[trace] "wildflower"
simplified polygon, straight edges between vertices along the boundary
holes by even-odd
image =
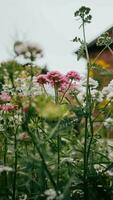
[[[109,86],[104,87],[102,91],[103,95],[109,100],[112,100],[113,98],[113,80],[111,80],[109,84],[107,85]]]
[[[81,79],[79,74],[77,72],[73,71],[69,71],[66,75],[67,78],[73,80],[80,81],[80,79]]]
[[[20,41],[16,41],[14,44],[14,50],[17,56],[25,54],[28,50],[27,45],[24,43]]]
[[[43,50],[39,47],[40,46],[32,43],[17,41],[14,43],[14,50],[17,56],[23,55],[25,59],[26,58],[32,59],[33,62],[36,58],[38,54],[39,55],[40,55],[41,58],[43,56],[42,51]]]
[[[0,99],[5,102],[9,102],[11,100],[11,96],[9,96],[6,92],[2,92],[1,96],[0,94]]]
[[[52,71],[47,73],[47,78],[49,81],[49,83],[53,86],[58,87],[62,86],[60,85],[67,81],[65,76],[60,73],[61,72],[56,71]]]
[[[31,43],[27,42],[26,44],[28,49],[28,53],[29,51],[33,57],[36,58],[36,57],[38,53],[41,57],[43,56],[41,47],[37,44],[35,43]]]
[[[46,75],[45,74],[41,74],[39,75],[38,75],[36,80],[39,84],[43,85],[48,83],[49,81]]]
[[[51,189],[49,189],[45,191],[45,195],[47,196],[47,200],[54,200],[55,199],[57,195],[55,190]]]
[[[0,165],[0,173],[5,172],[3,171],[10,172],[14,170],[12,168],[8,166]]]
[[[59,91],[64,92],[65,92],[65,90],[69,87],[71,87],[72,83],[70,86],[70,83],[66,76],[63,76],[61,80],[61,82],[60,86]]]
[[[0,110],[5,111],[9,111],[7,112],[13,111],[17,109],[17,106],[15,105],[0,105]]]
[[[89,84],[92,90],[92,88],[97,88],[98,86],[98,81],[95,80],[91,78],[89,78]],[[87,82],[86,78],[83,78],[80,83],[82,86],[86,87],[87,83]]]
[[[113,127],[113,118],[110,117],[108,118],[104,121],[104,125],[106,128],[110,128]]]

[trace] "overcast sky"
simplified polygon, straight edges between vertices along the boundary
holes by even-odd
[[[49,69],[56,70],[56,69],[65,72],[72,69],[77,71],[84,72],[85,68],[85,64],[82,60],[78,62],[72,52],[78,48],[77,43],[72,43],[71,40],[76,36],[82,36],[81,28],[79,30],[79,22],[75,20],[74,16],[74,12],[79,8],[84,5],[90,7],[92,16],[93,16],[92,23],[86,27],[87,41],[89,42],[108,28],[113,25],[113,0],[0,0],[0,61],[12,58],[12,51],[11,51],[13,43],[17,40],[32,41],[38,43],[43,47],[44,51],[44,58],[37,62],[43,65],[48,64]]]

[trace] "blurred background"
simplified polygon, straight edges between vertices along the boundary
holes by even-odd
[[[91,8],[92,19],[92,23],[86,26],[87,43],[89,43],[102,33],[108,29],[113,26],[113,11],[112,13],[113,5],[113,0],[78,0],[0,0],[0,61],[5,61],[9,59],[13,59],[13,50],[12,52],[14,42],[18,40],[23,41],[28,41],[39,44],[43,48],[44,52],[44,57],[36,61],[36,64],[44,66],[46,64],[49,70],[58,70],[62,72],[66,72],[70,70],[75,70],[81,73],[85,73],[85,61],[86,60],[82,59],[78,62],[76,56],[73,52],[77,50],[80,44],[73,43],[72,40],[76,35],[82,38],[82,30],[78,28],[80,25],[80,21],[77,21],[74,16],[74,12],[82,6],[87,6]]]

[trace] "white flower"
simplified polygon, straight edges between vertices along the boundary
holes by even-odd
[[[109,86],[104,87],[102,91],[103,95],[109,100],[112,100],[113,98],[113,80],[111,80],[109,84],[107,85]]]
[[[15,42],[14,46],[14,50],[17,55],[18,56],[24,54],[28,51],[28,49],[26,44],[20,41],[16,41],[18,42]]]
[[[57,195],[55,190],[53,189],[49,189],[44,192],[44,193],[47,197],[47,199],[45,200],[54,200],[55,199]]]
[[[113,118],[109,118],[111,117],[107,118],[104,122],[104,126],[107,128],[109,128],[113,127]]]
[[[10,167],[2,165],[0,165],[0,173],[5,172],[3,171],[10,172],[14,170]]]
[[[96,89],[92,89],[91,92],[91,94],[92,98],[98,102],[102,102],[103,100],[103,93]]]
[[[89,78],[89,84],[91,88],[97,88],[98,86],[98,81],[95,80],[91,78]],[[86,87],[87,85],[87,79],[85,78],[83,78],[80,83],[81,83],[82,86]]]

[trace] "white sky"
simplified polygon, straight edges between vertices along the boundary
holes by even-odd
[[[92,23],[86,27],[87,37],[88,42],[104,31],[108,28],[113,25],[113,0],[0,0],[0,61],[4,61],[6,59],[12,58],[12,54],[11,49],[13,44],[15,40],[25,40],[32,41],[38,43],[43,47],[45,56],[42,60],[38,61],[39,64],[47,64],[50,69],[55,70],[59,70],[62,72],[66,72],[73,69],[82,72],[85,70],[85,65],[83,60],[78,62],[72,52],[78,48],[78,46],[76,43],[72,43],[71,40],[76,36],[82,36],[81,29],[78,28],[80,24],[74,17],[74,12],[79,8],[84,5],[90,7],[93,18]]]

